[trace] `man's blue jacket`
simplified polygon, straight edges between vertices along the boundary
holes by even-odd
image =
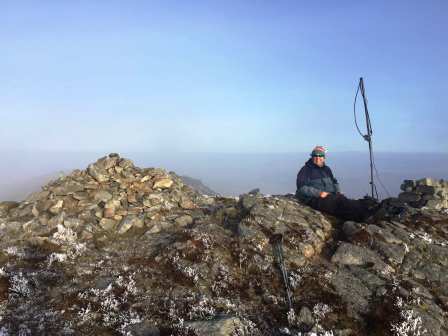
[[[321,192],[328,192],[334,194],[341,191],[338,182],[334,177],[330,167],[326,166],[320,167],[313,163],[311,157],[300,170],[297,176],[296,184],[297,188],[296,195],[298,199],[307,204],[313,197],[319,197]]]

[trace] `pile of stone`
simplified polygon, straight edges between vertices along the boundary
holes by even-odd
[[[442,210],[448,208],[448,181],[441,180],[437,180],[430,178],[425,178],[417,180],[405,180],[400,188],[403,192],[400,193],[398,197],[401,201],[405,202],[415,208],[420,208],[424,207],[435,210]]]
[[[131,230],[148,230],[152,232],[157,232],[173,225],[185,226],[193,223],[194,219],[210,199],[196,192],[182,182],[181,178],[171,172],[156,168],[137,168],[130,160],[122,158],[117,154],[111,154],[90,165],[85,171],[77,170],[42,187],[42,191],[32,194],[22,202],[3,202],[0,207],[0,211],[3,216],[8,216],[10,221],[16,222],[27,223],[28,229],[46,236],[60,224],[76,232],[81,239],[91,239],[95,234],[107,232],[111,233],[124,234]]]

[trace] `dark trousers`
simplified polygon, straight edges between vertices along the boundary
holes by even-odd
[[[359,200],[348,199],[348,198],[341,194],[330,194],[324,198],[314,198],[308,203],[311,207],[315,209],[329,214],[335,216],[344,220],[352,220],[362,222],[372,214],[372,210],[369,210],[368,204],[361,199]]]

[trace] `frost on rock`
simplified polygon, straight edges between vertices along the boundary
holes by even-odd
[[[128,325],[141,322],[142,318],[138,312],[128,307],[130,298],[138,293],[133,276],[126,278],[119,276],[114,283],[111,283],[104,289],[91,288],[78,294],[78,297],[83,303],[81,307],[74,308],[77,310],[78,325],[82,325],[87,323],[91,323],[94,317],[99,316],[102,325],[108,327],[115,327],[122,334],[126,334],[126,329]]]
[[[336,334],[331,330],[317,331],[303,332],[291,330],[289,328],[283,327],[284,328],[280,328],[280,333],[281,331],[282,335],[295,336],[336,336]]]
[[[184,183],[175,173],[157,168],[140,168],[116,154],[110,154],[93,163],[85,170],[77,170],[50,183],[24,201],[0,205],[0,335],[74,335],[129,335],[153,329],[163,335],[196,336],[190,325],[197,322],[213,327],[220,319],[233,322],[231,336],[251,336],[281,334],[299,336],[366,335],[367,324],[377,334],[448,335],[447,307],[448,221],[442,212],[435,215],[415,210],[411,216],[372,223],[344,223],[302,204],[292,195],[272,196],[250,193],[235,197],[205,197]],[[331,261],[341,242],[350,246],[348,250],[360,263],[345,266]],[[282,260],[285,266],[280,268],[270,240],[273,234],[282,234]],[[288,311],[284,280],[290,285],[293,310]],[[398,294],[407,299],[396,300]]]
[[[294,272],[290,272],[289,277],[289,283],[292,288],[293,289],[297,289],[300,284],[302,280],[302,275],[299,273]]]
[[[57,224],[57,231],[53,235],[54,240],[59,243],[66,243],[70,245],[72,245],[76,243],[77,238],[77,234],[72,229],[68,228],[67,228],[61,224]]]
[[[398,296],[395,303],[396,306],[399,310],[400,314],[400,321],[391,324],[391,330],[395,336],[420,336],[427,335],[427,331],[423,325],[422,318],[412,309],[407,309],[403,298]],[[414,298],[413,304],[420,305],[420,299],[418,296],[416,301]]]
[[[411,233],[410,232],[409,237],[410,239],[414,239],[418,238],[422,241],[427,244],[431,244],[438,245],[443,247],[448,246],[448,240],[434,239],[428,232],[416,231]]]
[[[29,281],[22,273],[22,272],[17,273],[19,274],[14,274],[10,279],[10,288],[9,292],[11,293],[11,296],[14,300],[14,298],[23,297],[28,297],[31,295],[32,291]]]
[[[251,320],[244,317],[240,317],[240,323],[237,324],[235,329],[230,336],[241,336],[258,335],[260,334],[260,330],[258,329],[256,324],[252,321]]]
[[[294,309],[290,308],[287,314],[287,319],[288,323],[290,326],[294,326],[296,323],[296,315]]]
[[[20,258],[22,258],[26,255],[25,254],[22,249],[19,248],[15,246],[10,246],[4,250],[8,255],[13,256]]]
[[[332,310],[330,306],[326,304],[321,303],[317,303],[313,308],[313,313],[316,317],[316,319],[321,320],[329,313],[333,311]]]
[[[77,233],[71,229],[64,226],[59,223],[57,227],[57,232],[53,233],[52,241],[57,244],[63,246],[66,252],[67,253],[53,253],[49,255],[48,260],[48,267],[49,269],[56,260],[61,263],[69,260],[73,260],[82,255],[87,249],[85,243],[78,242],[77,237]]]
[[[189,313],[189,318],[190,320],[201,319],[208,319],[213,318],[216,312],[214,307],[213,306],[213,301],[206,297],[204,297],[200,299],[198,303],[192,306],[191,307]]]
[[[67,254],[63,253],[52,253],[48,258],[48,268],[51,268],[52,264],[56,261],[61,263],[67,260],[68,257]]]
[[[427,333],[426,329],[423,328],[422,320],[420,316],[419,316],[412,310],[403,310],[400,314],[403,321],[396,323],[391,326],[391,331],[397,336],[419,336],[426,335]]]

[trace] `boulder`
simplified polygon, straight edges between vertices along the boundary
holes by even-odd
[[[421,199],[421,195],[417,193],[411,192],[403,192],[398,195],[399,199],[407,203],[412,202],[416,202],[420,200]]]
[[[193,218],[189,215],[183,215],[181,216],[176,218],[175,221],[177,225],[182,226],[186,226],[192,223],[193,223]]]
[[[187,326],[194,330],[198,336],[230,336],[235,335],[238,329],[242,329],[242,324],[238,317],[223,317],[222,318],[212,319],[214,320],[196,321],[187,323]]]
[[[0,217],[2,217],[8,214],[10,210],[15,208],[19,206],[20,204],[20,203],[12,201],[2,201],[4,202],[0,202]]]
[[[117,230],[119,234],[123,234],[125,233],[132,228],[143,228],[144,224],[143,220],[137,217],[130,215],[129,215],[124,218],[123,218],[118,227]]]
[[[153,184],[154,189],[158,189],[156,188],[162,189],[166,189],[170,188],[173,184],[173,180],[172,180],[169,178],[163,178],[155,180],[154,185]]]

